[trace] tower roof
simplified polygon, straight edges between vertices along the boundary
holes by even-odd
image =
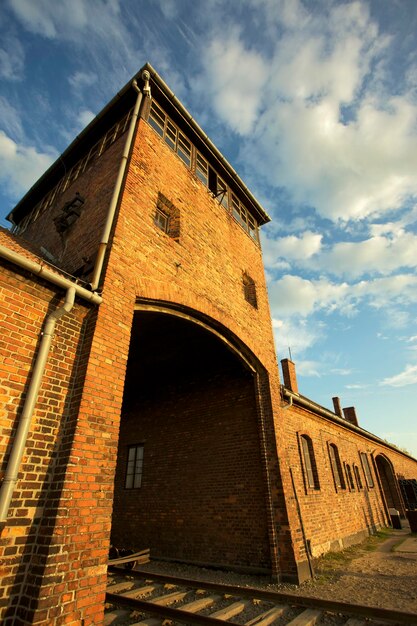
[[[270,222],[269,216],[250,191],[234,169],[161,77],[150,64],[146,63],[135,75],[113,98],[72,142],[60,156],[36,182],[7,216],[8,221],[19,223],[27,213],[64,174],[77,161],[88,145],[96,142],[109,126],[115,122],[122,112],[133,106],[137,94],[132,85],[134,79],[141,88],[145,84],[142,75],[145,69],[149,72],[151,89],[157,100],[171,115],[188,128],[192,140],[198,144],[203,145],[222,172],[226,174],[244,197],[246,203],[253,213],[260,225]]]

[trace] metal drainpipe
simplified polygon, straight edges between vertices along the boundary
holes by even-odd
[[[39,349],[22,413],[17,429],[6,471],[0,490],[0,524],[4,525],[7,520],[9,508],[17,480],[21,462],[25,448],[31,422],[40,387],[57,322],[73,308],[77,288],[70,286],[67,290],[64,304],[47,317]]]
[[[138,86],[136,80],[132,80],[132,86],[138,94],[132,116],[123,152],[116,182],[110,203],[94,267],[92,280],[90,284],[92,291],[96,291],[99,284],[105,256],[106,251],[112,228],[122,185],[136,125],[139,114],[141,104],[144,92],[149,98],[151,94],[149,85],[150,73],[145,69],[141,76],[145,82],[143,93]]]

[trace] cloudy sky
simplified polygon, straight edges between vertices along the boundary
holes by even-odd
[[[274,220],[263,229],[263,247],[278,355],[281,359],[291,354],[298,368],[300,392],[332,409],[331,396],[340,396],[343,406],[355,405],[361,426],[417,455],[417,224],[417,0],[90,0],[0,0],[0,222],[5,225],[4,216],[61,151],[147,60],[153,65],[239,173]]]

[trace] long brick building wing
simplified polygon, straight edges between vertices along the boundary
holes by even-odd
[[[139,550],[150,547],[152,557],[271,575],[275,580],[299,582],[312,576],[312,559],[329,550],[342,548],[391,523],[390,508],[401,512],[416,506],[417,461],[359,427],[354,407],[342,409],[336,397],[333,412],[299,394],[294,363],[284,359],[282,385],[277,365],[258,230],[270,218],[241,179],[157,73],[148,63],[82,132],[10,213],[11,231],[0,229],[0,425],[1,429],[0,550],[0,620],[5,624],[102,624],[109,546]]]

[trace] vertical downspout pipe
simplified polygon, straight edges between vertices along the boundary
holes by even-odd
[[[145,82],[145,86],[142,93],[138,86],[136,80],[132,80],[132,86],[138,94],[134,108],[123,152],[116,182],[110,203],[101,239],[98,250],[90,286],[92,291],[96,291],[99,285],[106,251],[110,236],[122,185],[133,138],[143,96],[143,91],[149,98],[150,94],[150,86],[149,88],[150,73],[145,69],[141,76]]]
[[[33,414],[40,388],[57,322],[72,310],[74,303],[76,291],[76,287],[69,287],[67,291],[64,304],[48,316],[45,323],[40,345],[26,397],[14,440],[4,479],[0,489],[0,524],[4,525],[7,520],[10,504],[18,478],[19,469],[24,452]]]

